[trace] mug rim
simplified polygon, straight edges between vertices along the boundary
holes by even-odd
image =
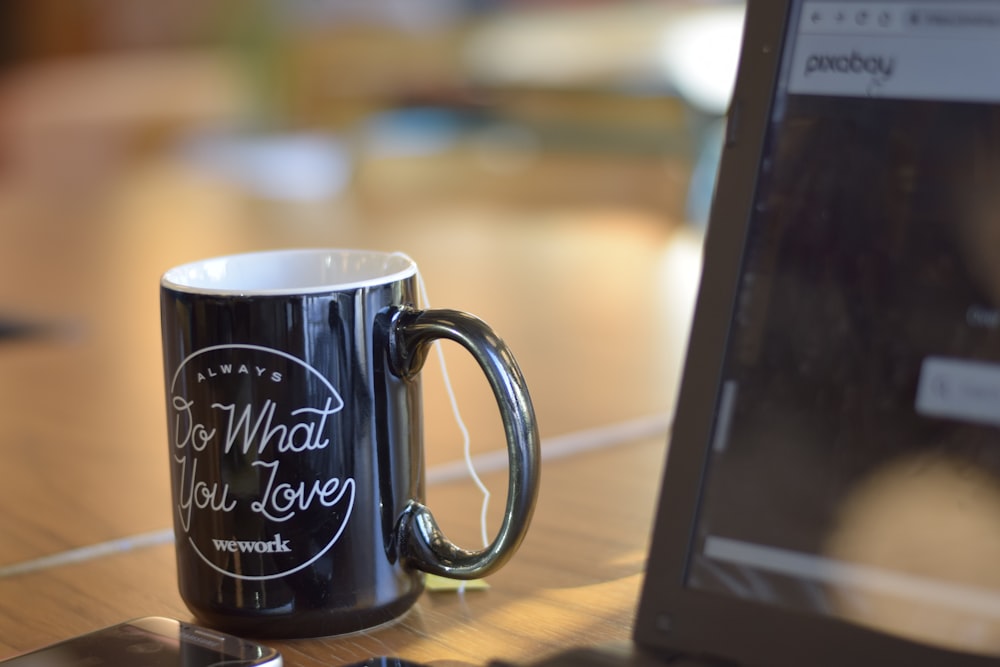
[[[414,276],[417,272],[417,264],[406,253],[344,248],[293,248],[230,254],[201,259],[174,266],[163,273],[159,282],[162,288],[181,293],[224,296],[284,296],[326,293],[385,285]],[[284,262],[283,266],[290,271],[316,271],[315,276],[305,277],[272,287],[266,287],[249,280],[246,275],[234,276],[234,264],[258,264],[262,261]],[[353,263],[340,280],[331,277],[338,274],[335,263],[346,263]],[[305,264],[318,259],[322,264]],[[359,275],[353,278],[350,274],[351,270]]]

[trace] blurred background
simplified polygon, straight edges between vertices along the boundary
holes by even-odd
[[[0,446],[20,464],[0,467],[0,533],[19,536],[11,561],[170,525],[157,284],[166,268],[205,257],[277,247],[330,246],[404,251],[419,263],[433,305],[468,310],[490,323],[512,347],[530,386],[546,453],[643,437],[665,441],[699,273],[701,242],[740,41],[743,7],[735,2],[682,0],[2,0],[0,9]],[[502,427],[481,375],[466,355],[448,353],[448,364],[477,453],[503,451]],[[433,364],[426,365],[424,386],[428,467],[440,471],[461,458],[460,437]],[[47,515],[60,530],[26,530]]]
[[[431,201],[463,201],[488,195],[536,206],[572,204],[623,206],[682,222],[704,223],[716,160],[719,120],[726,108],[738,51],[743,7],[734,2],[607,0],[196,0],[4,0],[0,12],[0,176],[60,190],[60,196],[91,195],[127,161],[165,151],[270,199],[312,201],[348,196],[364,205],[409,208]]]

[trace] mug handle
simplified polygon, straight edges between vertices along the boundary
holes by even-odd
[[[533,512],[539,484],[539,438],[533,408],[523,376],[507,346],[486,323],[474,316],[460,311],[439,309],[421,310],[402,308],[393,313],[388,336],[390,370],[399,377],[410,378],[418,373],[433,342],[439,338],[458,342],[474,357],[486,375],[498,404],[505,431],[509,461],[509,474],[506,507],[502,524],[492,543],[482,550],[468,551],[457,546],[445,537],[429,509],[417,500],[411,500],[396,526],[400,557],[421,571],[454,579],[473,579],[483,577],[500,568],[514,554],[525,535]]]

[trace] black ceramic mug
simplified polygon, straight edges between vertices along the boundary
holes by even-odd
[[[403,254],[340,250],[289,250],[231,256],[201,261],[168,270],[161,279],[161,312],[176,550],[180,593],[192,612],[207,624],[235,633],[272,637],[317,636],[354,631],[387,622],[409,609],[423,589],[423,571],[457,579],[481,578],[501,566],[518,547],[529,524],[538,488],[538,434],[525,381],[507,347],[482,320],[458,311],[417,309],[417,265]],[[419,371],[431,343],[439,338],[457,341],[477,359],[496,397],[506,433],[510,473],[504,519],[493,542],[485,549],[468,551],[455,546],[442,534],[424,502],[424,474]]]

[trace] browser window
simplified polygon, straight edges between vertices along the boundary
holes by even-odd
[[[1000,66],[1000,2],[802,2],[794,5],[777,98],[762,161],[718,400],[717,415],[698,524],[699,548],[691,560],[687,583],[692,587],[842,619],[953,648],[1000,655]]]

